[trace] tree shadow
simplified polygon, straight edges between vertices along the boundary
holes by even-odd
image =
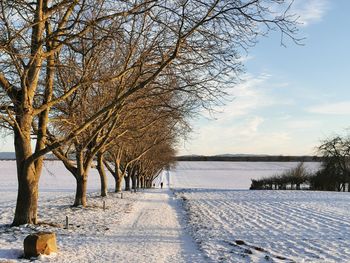
[[[21,249],[7,249],[1,248],[0,251],[0,262],[7,262],[6,260],[12,260],[16,259],[16,260],[22,257],[23,255],[23,250]],[[12,262],[13,261],[8,261],[8,262]]]

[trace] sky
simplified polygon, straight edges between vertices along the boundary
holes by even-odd
[[[250,50],[245,58],[245,73],[242,77],[243,82],[232,88],[230,92],[234,99],[217,111],[221,111],[210,118],[204,115],[192,121],[194,131],[188,140],[179,144],[178,155],[197,154],[207,155],[226,154],[258,154],[307,155],[316,153],[316,147],[323,140],[337,134],[346,134],[346,130],[350,127],[350,36],[349,32],[350,22],[348,11],[350,7],[350,0],[295,0],[293,11],[300,16],[300,35],[306,37],[302,46],[287,42],[287,47],[280,46],[280,34],[276,32],[261,39],[257,45]]]
[[[315,154],[315,148],[323,139],[336,134],[343,134],[350,126],[350,51],[349,16],[350,0],[295,0],[292,11],[300,16],[300,35],[306,37],[301,47],[287,41],[287,47],[280,46],[280,34],[275,32],[265,37],[243,57],[246,73],[240,77],[244,80],[230,90],[231,98],[225,106],[215,109],[219,112],[209,117],[204,112],[202,117],[192,120],[193,131],[189,136],[188,140],[179,142],[178,155],[197,154],[205,155],[226,154],[271,154],[294,155]],[[2,137],[0,144],[0,151],[14,151],[12,136]]]

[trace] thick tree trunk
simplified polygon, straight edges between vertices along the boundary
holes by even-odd
[[[100,177],[101,187],[101,196],[103,197],[107,196],[107,178],[103,162],[103,156],[100,152],[97,156],[97,169],[99,173]]]
[[[134,190],[136,190],[136,175],[133,174],[131,177],[131,182],[133,191]]]
[[[130,189],[130,175],[124,177],[125,181],[125,191],[129,191]]]
[[[76,175],[76,183],[77,183],[76,187],[76,191],[75,200],[73,205],[74,207],[81,206],[85,207],[87,203],[86,193],[87,187],[87,176],[81,175]]]
[[[17,167],[18,181],[18,191],[17,200],[14,219],[12,225],[16,226],[24,224],[37,224],[38,195],[38,177],[35,173],[34,165],[31,165],[28,169]]]
[[[136,180],[136,176],[137,175],[133,174],[131,180],[132,178],[132,188],[136,193],[136,188],[137,186],[136,183],[137,185]]]
[[[17,170],[18,188],[17,200],[14,219],[11,225],[16,226],[24,224],[37,224],[38,192],[38,186],[40,174],[40,170],[36,171],[34,162],[28,163],[27,160],[32,154],[30,134],[30,125],[32,119],[30,115],[23,114],[23,116],[16,121],[20,123],[22,128],[20,133],[16,128],[14,131],[14,142],[15,146]]]
[[[119,175],[117,171],[115,177],[114,175],[115,181],[115,192],[122,192],[122,187],[123,177],[120,173]]]
[[[140,180],[141,184],[141,188],[145,188],[144,180],[144,176],[141,176]]]
[[[147,178],[145,181],[146,188],[151,188],[152,187],[152,183],[150,179]]]
[[[74,176],[76,180],[77,185],[76,186],[76,191],[75,200],[73,206],[81,206],[85,207],[87,204],[87,198],[86,194],[87,190],[87,185],[88,173],[91,166],[93,160],[93,156],[85,156],[85,159],[82,151],[77,151],[76,154],[76,162],[77,166],[76,169],[72,169],[70,170],[71,172]]]

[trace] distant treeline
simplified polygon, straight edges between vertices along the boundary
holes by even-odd
[[[340,171],[329,165],[330,161],[329,159],[323,162],[319,171],[312,173],[306,169],[303,162],[299,163],[295,168],[288,170],[283,173],[279,175],[275,175],[259,179],[252,179],[250,190],[307,190],[330,191],[350,191],[350,177]]]
[[[0,161],[12,161],[16,160],[16,157],[15,152],[0,152]],[[57,157],[56,157],[52,154],[49,154],[45,155],[44,159],[47,160],[58,160]]]
[[[215,161],[238,162],[321,162],[323,157],[317,156],[286,156],[278,155],[280,156],[260,155],[255,155],[257,156],[251,155],[243,156],[239,155],[235,156],[205,156],[192,155],[188,156],[177,156],[176,159],[178,161]],[[2,152],[0,155],[0,160],[4,161],[5,160],[15,160],[15,152]],[[54,155],[50,154],[45,156],[45,160],[58,160]]]
[[[180,156],[176,157],[177,162],[178,161],[215,161],[238,162],[322,162],[323,158],[324,157],[316,156],[281,156],[283,155],[277,156],[270,156],[266,155],[262,156],[252,156],[246,155],[248,156]]]
[[[346,191],[350,192],[350,135],[342,136],[337,135],[333,137],[325,139],[317,149],[318,154],[323,157],[318,160],[321,160],[321,168],[316,172],[312,173],[306,170],[302,162],[295,168],[285,172],[282,174],[256,180],[252,180],[251,189],[297,189],[295,190],[304,189],[316,190],[335,191]]]

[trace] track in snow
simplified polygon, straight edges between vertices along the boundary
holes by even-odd
[[[173,199],[170,190],[156,190],[145,191],[144,198],[135,203],[133,210],[123,221],[118,232],[122,237],[121,245],[125,255],[121,262],[203,262],[203,258],[188,235],[186,235],[180,223],[181,219],[180,211],[178,209],[178,200]]]
[[[215,262],[328,262],[350,262],[350,197],[348,193],[301,191],[246,191],[199,189],[178,190],[178,195],[184,199],[193,236],[199,244],[205,255]]]
[[[182,222],[181,205],[180,200],[173,198],[172,192],[168,189],[153,189],[137,193],[124,192],[124,199],[119,199],[117,194],[110,194],[106,199],[93,195],[88,198],[89,207],[84,209],[74,208],[69,207],[71,197],[63,197],[44,201],[40,210],[42,214],[41,220],[48,222],[63,222],[65,214],[69,216],[71,225],[68,230],[61,227],[36,226],[9,228],[5,225],[0,225],[0,261],[5,260],[17,261],[19,256],[23,253],[23,240],[28,234],[37,231],[53,231],[57,233],[59,252],[54,258],[44,258],[45,261],[56,262],[113,262],[134,263],[147,262],[151,263],[180,262],[206,262],[194,242],[185,232]],[[9,220],[13,214],[12,208],[4,205],[0,223],[5,224],[4,219]],[[102,204],[103,199],[107,205],[107,210],[102,210]]]

